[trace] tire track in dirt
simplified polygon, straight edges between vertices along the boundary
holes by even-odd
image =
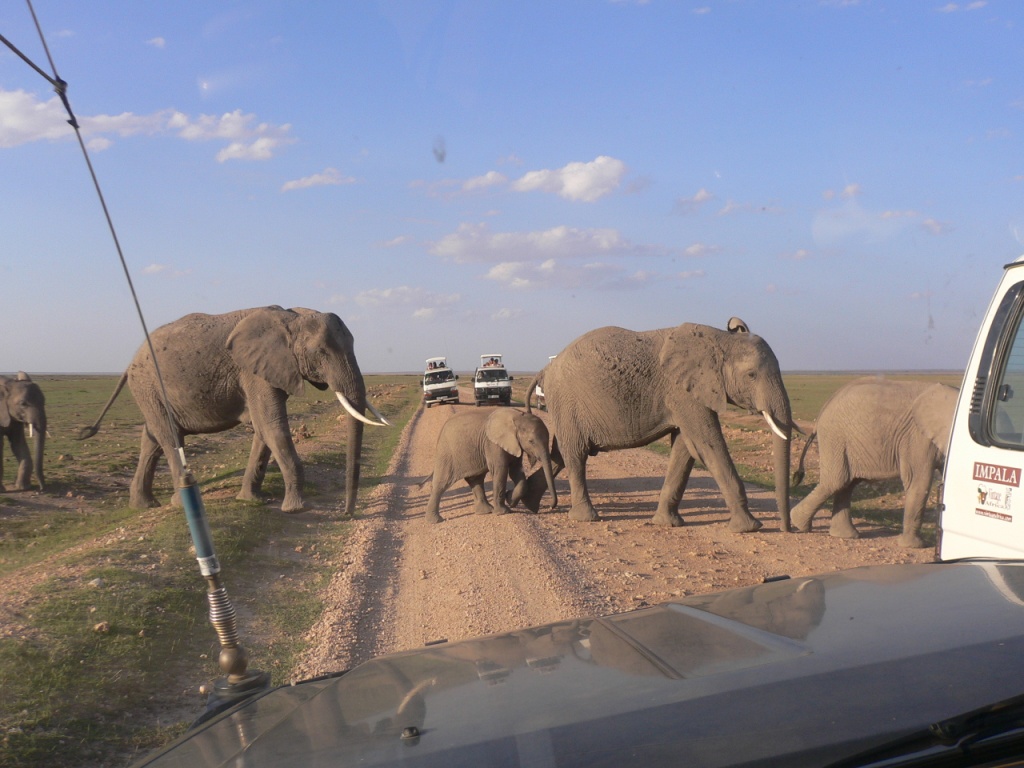
[[[603,517],[600,523],[578,523],[567,518],[568,484],[563,475],[555,480],[562,503],[558,512],[546,514],[473,515],[471,491],[462,482],[442,496],[441,513],[447,522],[431,525],[423,519],[430,486],[416,487],[416,482],[431,472],[436,438],[444,422],[472,402],[462,388],[463,404],[420,408],[403,431],[385,479],[365,501],[337,573],[325,591],[323,616],[307,637],[311,647],[293,675],[298,679],[345,669],[380,654],[415,648],[433,640],[456,640],[583,616],[628,610],[686,595],[760,583],[768,576],[817,574],[867,564],[931,561],[931,550],[901,550],[892,531],[859,519],[860,540],[841,540],[822,535],[829,525],[825,512],[815,520],[814,535],[781,534],[771,491],[747,485],[750,510],[765,526],[755,534],[738,534],[728,531],[729,513],[714,481],[705,470],[694,469],[680,510],[687,524],[670,529],[651,523],[668,459],[644,448],[600,454],[587,462],[591,497]]]

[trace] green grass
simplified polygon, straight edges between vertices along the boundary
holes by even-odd
[[[78,428],[93,421],[112,390],[117,377],[35,377],[46,394],[51,437],[47,444],[48,493],[74,508],[23,510],[17,494],[0,495],[0,575],[31,574],[46,560],[46,571],[0,639],[0,766],[123,764],[130,754],[148,752],[183,731],[189,720],[160,720],[156,714],[174,705],[189,719],[200,713],[204,702],[198,687],[221,675],[216,662],[219,644],[207,617],[206,583],[198,571],[182,511],[171,506],[141,512],[127,509],[127,486],[136,463],[140,416],[126,389],[98,435],[83,443],[74,439]],[[251,434],[238,427],[226,433],[189,439],[188,458],[201,490],[225,585],[238,613],[239,633],[254,668],[270,672],[274,684],[285,683],[304,648],[302,638],[322,610],[318,593],[335,572],[330,560],[344,545],[349,519],[282,515],[261,504],[233,500],[248,455]],[[418,377],[367,376],[373,400],[395,425],[392,429],[365,428],[361,498],[384,473],[401,430],[420,404]],[[338,403],[308,387],[306,395],[288,401],[292,424],[302,423],[314,435],[336,427]],[[336,465],[338,481],[326,490],[307,482],[306,497],[344,487],[344,439],[335,451],[320,451],[305,463]],[[170,475],[163,466],[158,473],[157,495],[170,499]],[[281,493],[280,473],[268,472],[267,491]]]

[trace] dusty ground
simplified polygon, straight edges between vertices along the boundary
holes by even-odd
[[[674,530],[650,524],[667,460],[643,448],[599,455],[588,462],[591,495],[604,519],[596,523],[575,523],[567,517],[568,486],[563,476],[555,481],[562,501],[560,512],[481,517],[471,513],[471,494],[464,484],[451,488],[442,499],[443,524],[431,525],[422,519],[430,487],[414,484],[432,470],[433,447],[442,424],[472,399],[465,391],[462,406],[442,405],[419,411],[405,430],[384,483],[363,503],[364,513],[325,595],[323,617],[310,634],[311,648],[295,672],[296,680],[348,667],[380,653],[409,649],[440,639],[455,640],[585,615],[627,610],[677,596],[761,582],[765,577],[786,574],[796,576],[876,563],[926,562],[933,558],[932,550],[900,550],[896,535],[858,519],[862,539],[850,541],[828,537],[826,514],[818,514],[813,534],[781,534],[771,493],[748,487],[752,513],[765,524],[760,532],[736,535],[727,530],[728,515],[716,486],[708,474],[694,470],[681,511],[688,525]]]

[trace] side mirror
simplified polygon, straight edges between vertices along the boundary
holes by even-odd
[[[515,378],[511,375],[509,375],[509,381],[515,380],[513,379]]]

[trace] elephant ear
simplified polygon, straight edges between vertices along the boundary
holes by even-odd
[[[924,390],[913,402],[911,408],[911,415],[915,424],[928,438],[944,457],[949,441],[957,393],[953,388],[936,383]]]
[[[517,429],[518,417],[523,415],[512,409],[503,408],[497,410],[488,417],[485,427],[485,434],[487,439],[512,456],[519,457],[524,453],[517,435]]]
[[[667,398],[672,399],[683,391],[705,407],[720,413],[724,412],[727,406],[727,398],[724,377],[725,355],[718,337],[726,332],[708,326],[686,323],[670,330],[661,348],[659,358],[668,388]]]
[[[6,377],[0,377],[0,427],[6,428],[10,426],[11,422],[11,417],[9,408],[7,404],[7,399],[10,394]]]
[[[303,378],[292,350],[292,341],[287,320],[294,315],[277,307],[271,307],[254,311],[237,324],[227,339],[226,347],[235,363],[244,371],[263,379],[274,387],[285,391],[290,395],[301,395],[303,391]]]

